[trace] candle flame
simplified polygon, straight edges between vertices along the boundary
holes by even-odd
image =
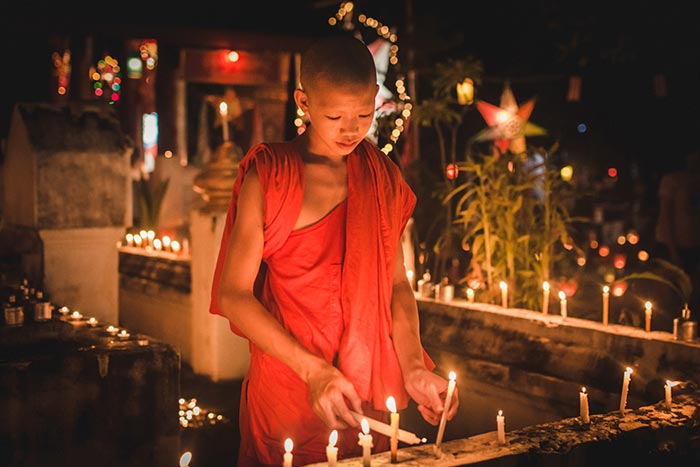
[[[221,115],[226,116],[227,114],[228,107],[226,102],[222,101],[219,105],[219,108]]]
[[[651,311],[652,309],[652,305],[650,301],[646,301],[645,304],[645,308],[647,311]]]
[[[448,376],[451,381],[455,381],[456,379],[456,373],[454,371],[450,371]]]
[[[395,399],[394,398],[393,396],[389,396],[387,399],[386,404],[387,408],[393,413],[395,413],[397,412]]]
[[[189,451],[187,451],[181,455],[179,462],[180,467],[186,467],[188,466],[190,462],[192,457],[192,453]]]
[[[334,429],[331,433],[329,437],[329,446],[331,447],[335,447],[336,444],[338,439],[338,434],[337,430]]]
[[[291,438],[287,438],[284,443],[285,452],[289,453],[292,451],[293,447],[293,442]]]
[[[364,434],[367,435],[369,432],[369,424],[366,418],[362,418],[361,423],[361,427]]]
[[[501,290],[507,290],[508,288],[508,286],[506,282],[501,280],[500,285]]]
[[[672,381],[668,380],[667,379],[666,384],[668,387],[672,387],[677,385],[680,383],[677,381]]]
[[[607,285],[603,287],[603,293],[609,293],[610,289]]]
[[[632,368],[628,367],[627,366],[625,373],[625,375],[630,376],[632,374],[633,370]]]
[[[560,299],[560,300],[564,300],[566,299],[566,295],[563,291],[559,291],[558,294],[558,295]]]
[[[471,287],[467,289],[467,296],[469,297],[473,297],[474,295],[474,291]]]
[[[550,283],[549,285],[548,281],[544,281],[543,284],[543,290],[545,291],[549,291],[550,289]]]
[[[500,411],[499,409],[498,414],[499,417],[503,415],[503,411],[501,409]]]
[[[586,388],[584,387],[583,386],[581,392],[585,394],[586,392]]]

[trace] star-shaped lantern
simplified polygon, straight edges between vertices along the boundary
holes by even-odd
[[[547,133],[545,129],[528,121],[534,107],[534,99],[529,100],[519,107],[508,84],[506,84],[501,96],[500,107],[477,99],[477,108],[489,127],[481,131],[474,137],[475,141],[493,140],[496,147],[503,153],[508,149],[515,154],[526,152],[525,136],[543,135]]]

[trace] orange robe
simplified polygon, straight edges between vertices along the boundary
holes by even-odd
[[[256,290],[256,295],[269,312],[306,348],[337,366],[353,383],[364,403],[366,415],[382,419],[387,396],[394,395],[399,409],[407,407],[408,399],[391,336],[392,317],[390,308],[394,263],[401,234],[415,206],[415,195],[403,179],[398,166],[372,144],[364,141],[347,158],[348,198],[312,226],[293,231],[303,200],[303,162],[293,142],[259,144],[250,150],[241,162],[227,216],[212,287],[211,313],[222,314],[216,303],[223,261],[236,213],[236,201],[246,173],[254,163],[260,179],[264,195],[264,237],[262,289]],[[241,435],[239,466],[281,465],[284,439],[290,436],[294,441],[294,465],[325,461],[325,449],[330,431],[311,410],[307,386],[292,370],[251,343],[251,364],[243,384],[240,419]],[[339,458],[360,455],[356,428],[339,433]],[[375,435],[375,452],[386,449],[385,437]],[[435,365],[424,353],[429,369]],[[243,334],[231,323],[232,332]]]

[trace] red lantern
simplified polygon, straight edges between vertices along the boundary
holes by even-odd
[[[453,180],[457,178],[458,172],[459,170],[457,165],[453,163],[451,163],[447,165],[445,170],[446,176],[449,180]]]

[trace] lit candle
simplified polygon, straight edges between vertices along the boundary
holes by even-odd
[[[362,432],[358,434],[359,439],[358,443],[362,448],[363,453],[362,458],[363,467],[371,467],[371,449],[373,445],[373,438],[371,434],[369,434],[369,424],[366,418],[362,418],[361,422]]]
[[[627,399],[629,388],[630,379],[631,379],[632,368],[627,367],[624,373],[623,379],[623,383],[620,402],[620,411],[623,415],[626,409]]]
[[[171,240],[169,236],[168,237],[167,235],[162,237],[162,244],[165,251],[170,251]]]
[[[499,410],[496,418],[497,424],[497,439],[500,444],[505,444],[506,440],[505,439],[505,419],[502,410]]]
[[[678,384],[678,382],[672,381],[667,380],[665,386],[664,385],[665,393],[665,405],[667,410],[671,411],[672,407],[672,387]]]
[[[79,311],[75,310],[70,316],[71,319],[75,320],[79,320],[83,318],[83,316]]]
[[[113,335],[115,335],[119,330],[118,328],[111,325],[109,325],[106,329],[107,332]]]
[[[180,245],[178,241],[173,240],[170,245],[171,245],[171,251],[176,254],[180,252]]]
[[[69,307],[63,306],[59,309],[59,313],[63,316],[66,316],[70,311]]]
[[[227,103],[222,101],[219,105],[219,110],[221,118],[222,124],[222,133],[223,141],[225,142],[229,141],[229,133],[228,122],[227,113],[228,115],[227,108]]]
[[[466,291],[468,301],[472,303],[474,302],[475,295],[474,291],[470,286]]]
[[[610,290],[609,286],[605,285],[602,290],[603,290],[603,312],[602,321],[603,325],[608,325],[609,315],[609,294]]]
[[[149,230],[147,233],[147,242],[148,240],[147,246],[152,247],[153,245],[153,241],[155,237],[155,233],[153,230]]]
[[[443,437],[447,419],[447,414],[449,410],[454,391],[456,384],[456,374],[453,370],[449,374],[449,380],[447,392],[444,407],[439,425],[438,433],[436,438],[435,447],[437,452],[440,448],[441,442]]]
[[[98,322],[94,317],[90,317],[88,320],[88,324],[92,327],[95,327],[98,323]]]
[[[127,245],[130,247],[132,247],[134,243],[134,238],[133,234],[129,233],[127,233],[126,236]]]
[[[153,247],[154,245],[155,250],[160,251],[162,248],[162,243],[160,239],[156,238],[153,242]]]
[[[285,452],[283,458],[283,467],[292,467],[292,463],[293,457],[292,452],[293,446],[293,442],[291,438],[287,438],[284,443]]]
[[[391,453],[391,463],[397,463],[398,438],[399,422],[399,414],[397,411],[395,400],[393,396],[389,396],[387,399],[386,404],[391,413],[390,425],[391,427],[390,445]]]
[[[143,239],[140,235],[136,235],[135,237],[134,235],[134,245],[137,247],[141,247],[143,240]]]
[[[369,428],[390,438],[394,429],[390,425],[375,419],[367,417],[357,412],[351,411],[353,418],[359,422],[364,418],[367,420]],[[399,428],[398,433],[398,440],[405,443],[414,445],[427,442],[427,438],[419,438],[413,433]]]
[[[587,392],[585,387],[582,387],[580,394],[580,416],[582,423],[586,424],[590,423],[589,411],[588,396]]]
[[[327,457],[328,467],[336,467],[337,465],[338,448],[335,446],[337,442],[338,436],[338,432],[334,429],[331,433],[329,437],[329,442],[326,448],[326,453]]]
[[[646,301],[645,304],[645,331],[650,333],[651,329],[652,309],[652,305],[650,301]]]
[[[562,318],[567,318],[567,302],[566,295],[563,291],[559,291],[558,295],[560,300],[560,311]]]
[[[550,285],[548,281],[544,281],[543,284],[543,305],[542,312],[544,315],[548,314],[549,301],[550,291]]]
[[[124,329],[123,329],[116,335],[121,339],[126,339],[130,337],[130,333]]]
[[[508,286],[506,282],[501,280],[500,284],[502,300],[502,307],[507,308],[508,302]]]

